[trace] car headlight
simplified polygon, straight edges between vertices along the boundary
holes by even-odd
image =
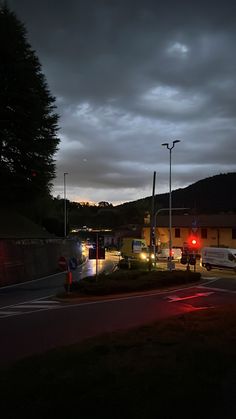
[[[147,259],[147,255],[144,253],[140,253],[140,257],[142,260],[146,260]]]

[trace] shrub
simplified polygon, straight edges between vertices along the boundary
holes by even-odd
[[[85,278],[79,281],[73,281],[70,287],[70,290],[75,296],[83,294],[88,295],[102,295],[113,294],[121,292],[156,289],[161,289],[165,287],[190,283],[195,282],[200,280],[201,274],[197,272],[185,271],[148,271],[142,270],[138,271],[134,270],[121,270],[108,275],[102,274],[98,275],[97,278],[94,276]],[[66,292],[68,290],[65,285]]]
[[[135,260],[135,259],[133,260],[121,259],[118,264],[119,269],[148,269],[149,264],[148,263],[147,261]]]

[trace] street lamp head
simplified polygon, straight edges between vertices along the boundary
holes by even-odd
[[[182,140],[175,140],[174,139],[173,144],[178,143]]]
[[[64,172],[64,175],[68,175],[68,172]]]
[[[168,148],[169,144],[170,143],[163,143],[160,145],[164,146],[167,146]]]

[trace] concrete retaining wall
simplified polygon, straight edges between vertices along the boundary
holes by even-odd
[[[78,241],[74,239],[33,239],[9,240],[0,240],[0,286],[13,284],[42,277],[60,271],[58,262],[60,257],[64,256],[68,261],[71,257],[75,257],[80,263],[81,259],[81,249]]]

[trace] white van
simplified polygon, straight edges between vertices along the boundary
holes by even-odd
[[[182,250],[179,248],[172,248],[172,259],[179,262],[181,260],[182,256]],[[167,260],[169,256],[169,249],[165,248],[167,249],[161,249],[160,252],[157,253],[157,259],[161,261],[162,260]]]
[[[217,268],[232,269],[236,272],[236,249],[228,248],[219,248],[209,247],[206,247],[202,248],[201,253],[200,265],[204,267],[209,271],[213,268]]]

